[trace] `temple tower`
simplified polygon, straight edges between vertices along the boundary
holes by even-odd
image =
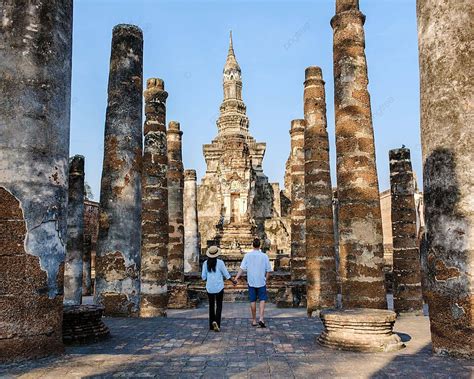
[[[140,317],[149,317],[166,316],[166,311],[168,300],[167,271],[167,264],[169,233],[167,172],[168,166],[166,120],[166,101],[169,94],[165,91],[163,79],[151,78],[147,80],[147,87],[144,93],[145,102],[144,147],[142,186],[143,190],[142,207],[142,251],[141,274]]]
[[[265,143],[257,143],[249,132],[249,120],[246,114],[246,106],[242,99],[242,89],[241,70],[235,56],[231,34],[227,58],[223,72],[223,88],[224,98],[220,108],[220,113],[217,123],[218,134],[211,144],[206,144],[203,148],[207,169],[198,190],[198,203],[199,229],[201,237],[201,247],[205,248],[210,244],[219,244],[227,261],[231,264],[231,268],[241,260],[243,252],[252,248],[251,243],[256,233],[264,238],[264,221],[272,216],[273,190],[263,172],[262,163],[266,147]]]
[[[469,0],[417,1],[417,10],[421,89],[421,130],[426,230],[426,236],[422,253],[427,264],[427,285],[425,295],[428,301],[433,350],[437,352],[474,357],[473,275],[474,265],[474,163],[473,145],[474,137],[474,104],[472,97],[474,70],[472,34],[474,14],[473,2]]]
[[[382,227],[378,183],[376,167],[374,139],[368,82],[364,30],[365,16],[360,12],[358,0],[336,0],[336,14],[331,21],[334,34],[333,58],[334,62],[336,141],[337,163],[337,175],[339,216],[339,247],[340,263],[339,268],[342,290],[342,305],[346,308],[360,307],[377,308],[387,308],[384,283]]]
[[[73,0],[31,0],[26,3],[10,0],[1,0],[0,4],[2,19],[0,26],[0,233],[1,237],[0,272],[0,361],[33,358],[62,352],[63,281],[67,231],[68,166],[69,150]]]
[[[126,316],[138,316],[139,308],[140,285],[141,205],[142,198],[141,187],[142,138],[142,82],[143,60],[143,33],[137,26],[121,24],[114,27],[112,39],[105,131],[104,156],[101,184],[99,230],[96,259],[95,302],[105,307],[105,315]]]
[[[332,189],[330,173],[329,144],[327,129],[325,89],[321,68],[312,66],[305,69],[304,96],[304,115],[306,123],[304,136],[305,184],[305,215],[306,247],[307,308],[310,317],[313,312],[322,308],[336,307],[337,289],[336,274],[334,228],[333,220]]]

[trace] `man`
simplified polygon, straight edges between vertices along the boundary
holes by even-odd
[[[255,238],[253,242],[253,250],[245,254],[238,273],[235,278],[236,282],[245,270],[247,274],[248,289],[252,319],[252,326],[256,326],[258,325],[264,329],[266,326],[264,320],[265,303],[268,298],[266,288],[266,283],[272,270],[268,256],[260,250],[261,243],[259,238]],[[257,325],[256,312],[256,305],[257,297],[260,301],[259,308],[259,320]]]

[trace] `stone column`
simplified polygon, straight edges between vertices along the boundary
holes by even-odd
[[[331,308],[336,306],[337,292],[334,231],[332,201],[332,189],[330,173],[329,144],[327,128],[325,90],[321,67],[308,67],[305,72],[304,93],[304,115],[306,123],[304,135],[304,163],[305,173],[304,177],[305,199],[306,260],[307,296],[307,310],[310,317],[314,311],[323,308]]]
[[[184,198],[183,202],[184,220],[184,272],[199,272],[199,265],[200,247],[198,227],[197,198],[196,170],[184,170]]]
[[[306,259],[305,230],[305,195],[304,176],[305,172],[304,147],[305,120],[301,119],[292,120],[290,133],[291,139],[291,233],[291,277],[292,281],[302,281],[306,279]]]
[[[168,185],[169,232],[168,259],[168,281],[184,282],[184,231],[183,208],[183,194],[184,180],[182,156],[182,133],[179,122],[171,121],[168,126],[167,136],[168,156],[168,174],[167,172]]]
[[[142,31],[137,26],[121,24],[114,27],[113,31],[108,91],[108,103],[106,115],[104,155],[101,186],[99,226],[96,261],[95,302],[105,307],[104,315],[115,316],[137,316],[139,311],[141,222],[141,169],[142,147],[142,79],[143,43]]]
[[[147,88],[144,92],[145,102],[145,111],[146,119],[144,129],[143,186],[142,239],[141,293],[140,308],[140,317],[147,317],[166,316],[166,309],[168,301],[167,270],[168,243],[169,239],[168,228],[168,198],[167,175],[168,165],[166,127],[166,101],[168,94],[164,89],[164,81],[155,77],[147,80]]]
[[[78,305],[82,303],[83,258],[84,240],[84,157],[80,155],[76,155],[69,160],[68,216],[67,225],[67,240],[64,279],[64,305]]]
[[[92,236],[88,234],[84,234],[83,257],[83,264],[82,287],[82,296],[88,296],[92,294],[91,266],[92,244]]]
[[[337,175],[339,210],[339,248],[340,262],[339,271],[342,289],[342,305],[346,308],[358,307],[379,308],[386,308],[386,299],[383,269],[383,245],[381,216],[370,101],[365,50],[364,23],[365,17],[359,10],[358,0],[336,0],[336,14],[331,21],[334,33],[334,48],[333,52],[334,66]]]
[[[393,242],[393,265],[394,287],[394,309],[397,313],[404,312],[422,312],[423,308],[421,285],[421,272],[420,257],[417,234],[415,200],[414,201],[415,185],[410,156],[410,150],[406,148],[401,148],[389,151],[391,191],[391,219]]]
[[[417,2],[421,89],[421,132],[424,173],[424,182],[426,237],[424,254],[427,262],[427,288],[426,295],[429,307],[433,348],[435,352],[473,357],[474,347],[473,307],[474,243],[474,163],[473,147],[474,135],[474,110],[472,94],[474,71],[472,35],[472,22],[474,15],[472,0],[449,0],[443,1],[425,0]]]
[[[67,225],[67,198],[70,116],[72,38],[72,0],[30,0],[27,12],[24,3],[12,0],[1,0],[0,47],[0,230],[1,239],[0,264],[0,361],[39,357],[63,351],[61,326],[63,307],[63,286]]]

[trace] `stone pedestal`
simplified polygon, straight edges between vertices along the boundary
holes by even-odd
[[[321,310],[320,316],[325,329],[317,340],[323,346],[335,349],[356,351],[361,352],[390,352],[398,350],[404,347],[399,336],[393,332],[393,328],[396,318],[396,313],[392,311],[384,310],[357,308],[359,309],[331,310]]]
[[[335,248],[332,201],[332,189],[330,173],[329,150],[329,143],[327,129],[325,91],[321,68],[312,66],[305,69],[304,96],[304,112],[306,125],[304,137],[305,191],[306,270],[307,294],[307,307],[308,315],[311,316],[313,312],[322,308],[332,308],[336,306],[337,289],[336,274]]]
[[[472,24],[474,17],[474,8],[471,0],[418,0],[417,5],[421,100],[421,128],[426,234],[422,249],[423,261],[427,264],[425,297],[428,301],[433,348],[436,353],[474,357],[474,288],[473,284],[474,270],[474,156],[473,152],[474,130],[474,103],[472,99],[474,80],[474,52]]]
[[[149,78],[147,82],[147,88],[144,92],[146,121],[144,127],[144,136],[145,142],[143,162],[143,177],[142,188],[143,192],[142,205],[142,253],[141,276],[140,317],[149,317],[166,316],[166,310],[168,299],[167,274],[167,264],[169,233],[168,222],[168,198],[167,175],[168,165],[166,127],[166,101],[168,94],[164,88],[164,82],[157,78]]]
[[[62,328],[63,334],[63,342],[66,344],[85,344],[97,342],[105,339],[110,336],[110,332],[108,328],[102,320],[104,308],[105,307],[93,305],[65,305],[63,313],[63,324]]]
[[[375,155],[374,137],[368,81],[364,31],[365,16],[359,11],[359,0],[336,0],[336,14],[331,21],[334,39],[333,53],[334,67],[336,140],[337,164],[337,183],[339,214],[339,254],[340,258],[339,273],[342,289],[342,305],[346,308],[362,307],[367,308],[387,308],[383,268],[383,237],[379,194]]]
[[[84,156],[76,155],[70,159],[69,166],[68,212],[68,223],[66,253],[64,279],[64,304],[71,305],[80,305],[82,300],[83,263],[84,245]]]
[[[26,2],[11,0],[1,0],[0,5],[2,20],[0,27],[0,250],[0,362],[38,357],[62,352],[61,326],[63,302],[63,285],[67,227],[68,166],[69,148],[73,1],[69,0],[30,0]]]
[[[97,244],[95,288],[95,302],[105,306],[105,315],[116,316],[138,316],[139,308],[140,280],[141,208],[142,195],[141,189],[142,151],[142,82],[143,60],[143,38],[142,31],[134,25],[116,25],[113,30],[108,91],[108,104],[106,114],[103,168],[101,182],[99,232]]]

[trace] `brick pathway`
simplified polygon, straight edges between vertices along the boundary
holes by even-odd
[[[168,319],[105,319],[114,337],[102,343],[85,346],[68,347],[64,356],[0,367],[0,377],[51,378],[145,377],[188,378],[308,378],[312,377],[381,378],[391,377],[428,378],[471,378],[474,371],[474,362],[433,356],[430,351],[428,318],[421,316],[402,317],[397,321],[396,328],[406,342],[407,347],[396,353],[365,354],[335,351],[321,347],[315,343],[315,337],[321,330],[322,326],[318,319],[307,319],[304,315],[304,310],[269,308],[268,329],[257,329],[249,325],[246,304],[224,304],[225,310],[221,333],[207,331],[206,308],[189,311],[171,311]]]

